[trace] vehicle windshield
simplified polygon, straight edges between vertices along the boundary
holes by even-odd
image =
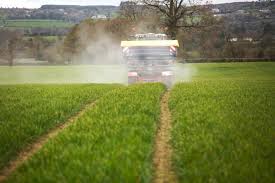
[[[176,51],[171,49],[171,47],[166,46],[164,47],[130,47],[124,54],[125,59],[131,64],[138,64],[136,63],[147,65],[154,64],[152,65],[159,64],[167,64],[171,63],[171,61],[175,60],[176,56]]]

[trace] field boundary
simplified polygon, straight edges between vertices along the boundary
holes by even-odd
[[[153,182],[156,183],[174,183],[178,182],[177,179],[176,174],[174,173],[172,169],[171,160],[172,150],[170,144],[169,145],[170,141],[171,119],[171,114],[169,110],[168,104],[169,98],[169,91],[167,91],[163,96],[161,102],[161,114],[160,121],[155,139],[155,147],[153,159],[154,169],[154,175]]]
[[[181,59],[180,58],[179,63],[233,63],[244,62],[242,63],[249,62],[274,62],[275,60],[275,58],[188,58],[186,59]]]
[[[26,148],[19,152],[16,158],[10,161],[7,166],[0,170],[0,182],[4,182],[12,173],[38,151],[51,139],[57,136],[61,131],[69,126],[75,121],[82,116],[85,112],[96,104],[97,100],[87,104],[79,111],[74,115],[70,117],[65,122],[50,130],[45,134],[41,136]]]

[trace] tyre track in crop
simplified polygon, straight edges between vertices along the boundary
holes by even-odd
[[[51,138],[53,138],[59,134],[62,130],[66,128],[83,115],[89,108],[93,107],[96,103],[96,101],[93,102],[88,104],[87,104],[78,112],[74,115],[70,117],[67,121],[62,124],[59,125],[45,134],[40,137],[31,144],[25,149],[20,152],[19,153],[15,159],[9,162],[7,166],[0,170],[0,183],[5,181],[15,170],[32,156],[43,147],[43,145],[47,143]]]
[[[155,148],[153,160],[154,166],[154,177],[153,182],[156,183],[175,183],[177,182],[177,178],[171,167],[171,157],[172,151],[169,143],[170,139],[171,120],[171,116],[168,105],[169,96],[169,92],[166,92],[162,98],[161,103],[161,114],[160,123],[157,132],[155,142]]]

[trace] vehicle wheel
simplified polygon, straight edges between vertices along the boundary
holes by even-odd
[[[168,78],[164,80],[164,83],[168,89],[172,88],[173,84],[173,79],[172,78]]]
[[[128,77],[128,85],[129,85],[133,84],[137,82],[137,78],[135,77]]]

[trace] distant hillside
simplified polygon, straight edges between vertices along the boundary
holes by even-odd
[[[231,3],[215,4],[214,3],[213,8],[218,8],[220,11],[220,13],[230,13],[235,12],[239,10],[254,11],[256,10],[269,9],[275,13],[275,1],[271,1],[269,2],[235,2]]]
[[[46,19],[61,20],[73,22],[77,23],[84,19],[88,18],[95,17],[98,15],[101,15],[101,17],[109,18],[114,17],[119,8],[120,7],[115,6],[88,6],[66,5],[44,5],[37,9],[15,8],[0,8],[0,12],[5,15],[7,19]]]
[[[237,2],[233,3],[217,4],[212,6],[212,10],[215,16],[219,17],[223,17],[232,36],[239,37],[247,36],[248,37],[261,37],[265,33],[269,32],[274,41],[275,39],[275,1],[271,1],[269,2]]]
[[[105,19],[112,18],[118,15],[120,7],[118,6],[105,6],[101,5],[93,6],[64,5],[44,5],[37,9],[15,8],[0,8],[0,27],[7,27],[11,21],[13,27],[18,27],[15,22],[21,23],[21,20],[35,21],[37,20],[56,20],[69,23],[71,25],[78,23],[83,20],[88,18],[101,19]],[[268,29],[275,32],[275,1],[271,1],[269,2],[239,2],[209,5],[208,5],[217,18],[224,18],[227,23],[231,33],[234,34],[231,36],[237,36],[239,32],[243,32],[251,37],[251,36],[261,34],[264,26],[268,26]],[[59,31],[65,34],[70,26],[66,26]],[[40,34],[41,30],[31,30],[31,34],[35,33]],[[54,31],[50,30],[45,33],[51,35]],[[30,32],[27,28],[23,32]],[[55,28],[52,23],[49,26]]]
[[[97,17],[97,16],[109,18],[116,16],[119,10],[119,6],[105,6],[101,5],[89,6],[67,5],[44,5],[37,9],[15,8],[10,8],[6,9],[4,8],[0,8],[0,17],[3,13],[7,19],[47,19],[62,20],[74,22],[79,22],[86,18],[93,17]],[[228,14],[236,12],[239,13],[243,12],[252,13],[256,11],[269,11],[274,14],[275,12],[275,1],[271,1],[269,2],[240,2],[217,4],[211,5],[213,9],[218,10],[217,14]]]
[[[94,8],[103,9],[112,9],[117,8],[117,6],[105,5],[91,5],[87,6],[73,5],[43,5],[39,8],[42,9],[96,9]]]

